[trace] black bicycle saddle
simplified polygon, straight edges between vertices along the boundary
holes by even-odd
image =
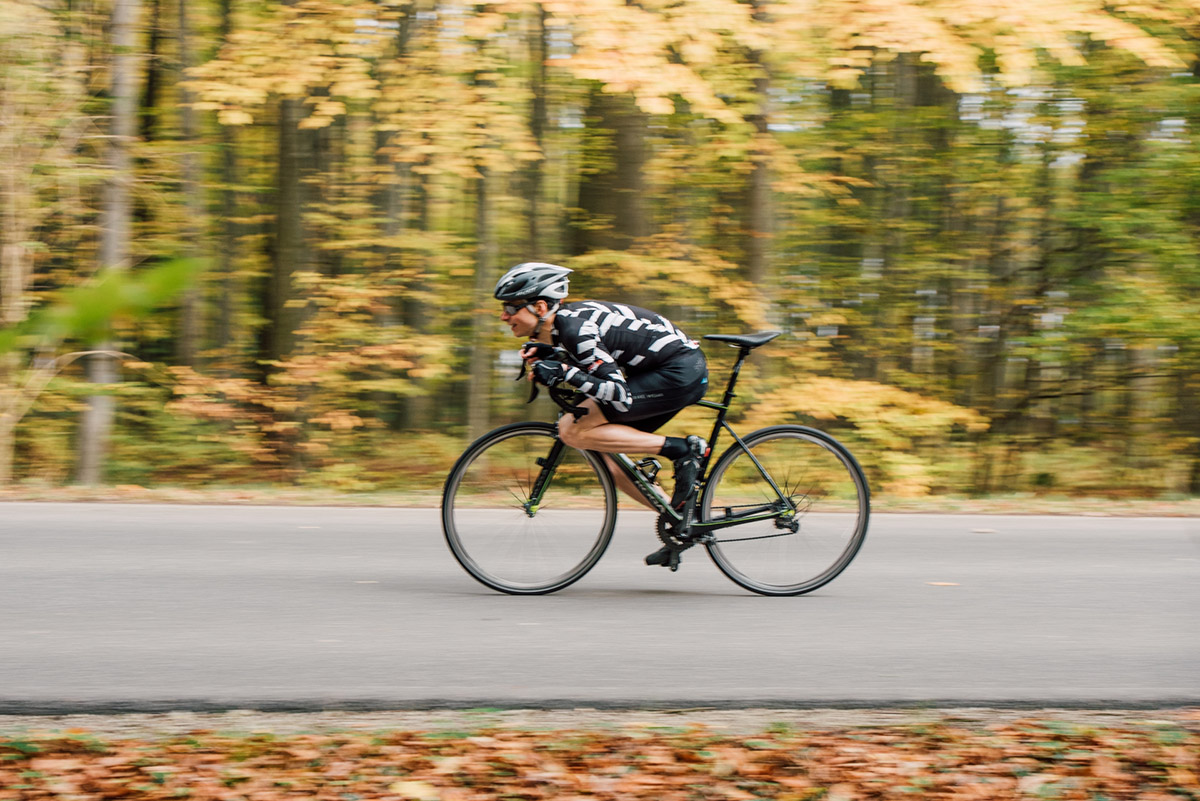
[[[726,342],[734,346],[747,349],[752,349],[767,343],[781,335],[781,331],[763,331],[758,333],[741,335],[727,334],[710,334],[702,337],[707,340]]]

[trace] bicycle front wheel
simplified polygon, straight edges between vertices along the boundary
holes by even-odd
[[[851,563],[866,537],[869,512],[869,490],[865,476],[850,452],[823,432],[800,426],[778,426],[757,430],[744,439],[748,452],[736,443],[723,453],[710,474],[702,498],[701,521],[734,521],[743,516],[748,521],[715,530],[707,549],[718,568],[734,582],[751,591],[765,595],[786,596],[808,593],[831,581]]]
[[[555,426],[544,423],[516,423],[493,430],[473,443],[455,464],[444,486],[442,513],[444,536],[454,556],[472,577],[491,588],[510,594],[542,594],[557,591],[580,579],[597,563],[610,542],[615,525],[617,503],[613,482],[599,457],[563,445],[557,438]]]

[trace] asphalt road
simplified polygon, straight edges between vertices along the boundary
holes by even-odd
[[[844,575],[814,594],[790,599],[750,595],[723,577],[701,551],[689,552],[679,573],[642,566],[640,557],[656,547],[649,513],[623,510],[613,545],[597,568],[578,584],[553,596],[509,597],[479,586],[457,566],[442,541],[437,510],[0,503],[0,713],[257,709],[399,709],[443,706],[680,707],[875,705],[1155,706],[1200,703],[1200,520],[1158,519],[875,515],[864,549]]]

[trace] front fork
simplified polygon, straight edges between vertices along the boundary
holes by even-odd
[[[529,497],[522,505],[527,516],[531,518],[537,514],[553,474],[562,461],[566,445],[556,438],[547,456],[538,458],[536,462],[541,468],[531,489]]]

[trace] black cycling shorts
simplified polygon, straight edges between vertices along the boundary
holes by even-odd
[[[608,422],[624,424],[645,432],[652,432],[668,422],[681,410],[701,399],[708,388],[708,376],[706,360],[702,351],[698,348],[678,355],[651,372],[626,374],[626,382],[633,398],[628,411],[620,412],[608,404],[600,403],[600,408]]]

